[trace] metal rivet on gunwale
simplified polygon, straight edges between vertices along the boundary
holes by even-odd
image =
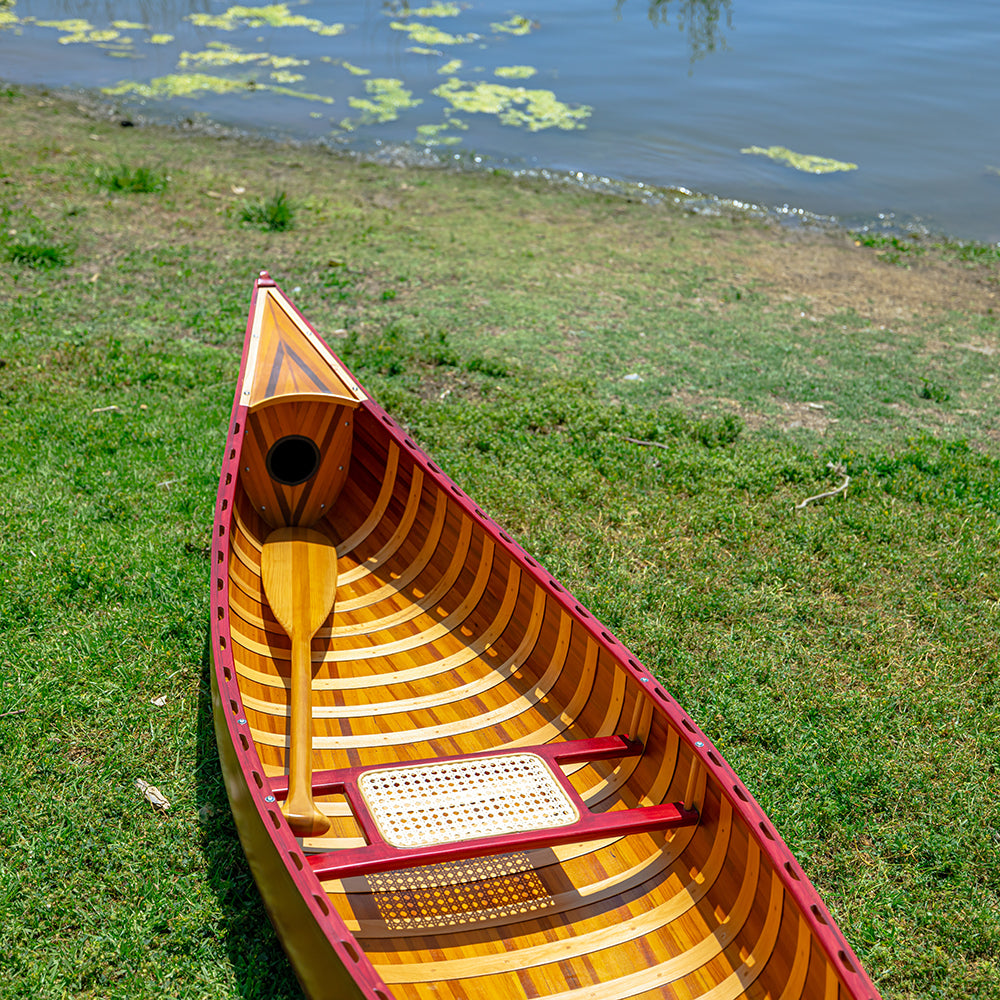
[[[267,795],[264,799],[265,802],[272,803],[276,801],[275,796],[273,795]]]
[[[245,718],[238,718],[237,723],[241,725],[246,725],[247,723],[247,719]]]
[[[699,748],[703,748],[706,744],[702,741],[695,741],[695,747]]]

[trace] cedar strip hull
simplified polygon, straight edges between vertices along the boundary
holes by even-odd
[[[758,805],[702,731],[634,657],[447,477],[365,393],[265,273],[256,282],[217,502],[212,569],[213,705],[223,771],[240,837],[268,911],[307,995],[312,998],[402,998],[610,1000],[614,998],[876,1000],[877,992],[806,877]],[[641,743],[641,750],[623,757],[572,756],[559,766],[586,809],[594,815],[672,803],[698,814],[697,824],[610,836],[573,843],[512,836],[505,851],[412,867],[338,875],[337,856],[363,856],[372,828],[322,774],[463,756],[621,737]],[[272,529],[305,526],[326,535],[338,551],[337,603],[311,642],[311,733],[316,805],[332,822],[323,837],[295,839],[281,811],[289,766],[291,642],[270,610],[261,581],[261,549]]]

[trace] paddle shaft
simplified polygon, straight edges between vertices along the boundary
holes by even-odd
[[[312,768],[311,639],[330,612],[335,601],[337,577],[336,551],[330,540],[318,532],[302,528],[279,528],[269,535],[262,550],[262,575],[265,593],[275,615],[291,639],[290,743],[289,748],[289,795],[282,809],[296,836],[317,836],[329,830],[330,820],[315,807],[312,792]]]

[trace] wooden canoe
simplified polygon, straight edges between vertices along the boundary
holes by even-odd
[[[218,493],[212,561],[213,705],[221,764],[241,842],[272,920],[307,996],[335,1000],[557,998],[567,1000],[646,998],[873,1000],[877,992],[814,889],[765,815],[708,738],[634,656],[461,491],[362,388],[264,271],[256,282]]]

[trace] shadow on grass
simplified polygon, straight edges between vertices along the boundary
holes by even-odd
[[[197,807],[209,816],[203,825],[202,850],[206,860],[210,885],[218,900],[225,943],[239,995],[246,1000],[302,1000],[302,992],[267,915],[239,840],[229,805],[220,766],[213,725],[210,680],[211,659],[209,638],[206,634],[201,663],[197,731]]]

